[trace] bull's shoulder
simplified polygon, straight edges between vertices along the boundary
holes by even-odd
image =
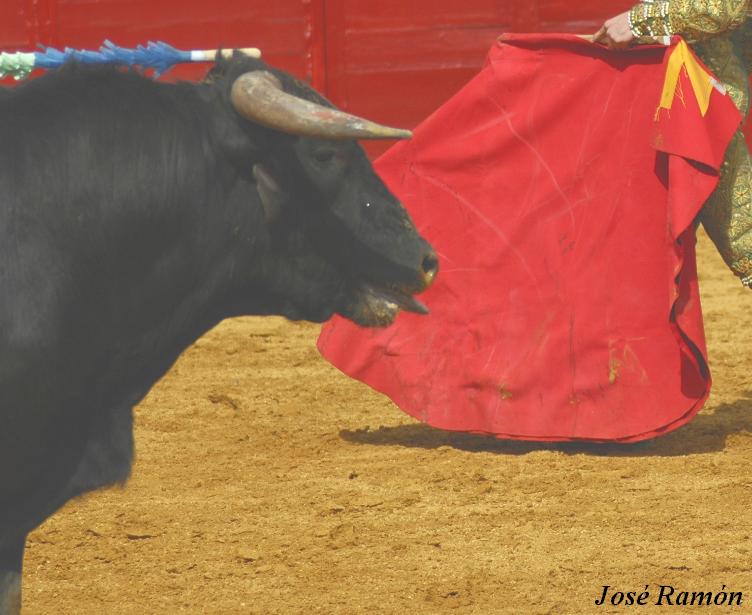
[[[22,369],[21,365],[36,358],[40,361],[51,353],[61,336],[64,317],[63,313],[65,296],[70,293],[68,281],[70,275],[68,258],[56,246],[54,242],[31,239],[20,232],[15,236],[11,233],[3,233],[0,255],[0,364],[0,379],[6,379],[11,368]]]

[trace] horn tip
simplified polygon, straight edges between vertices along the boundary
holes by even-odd
[[[413,137],[413,131],[405,129],[390,128],[382,127],[382,130],[374,132],[371,138],[382,139],[409,139]]]

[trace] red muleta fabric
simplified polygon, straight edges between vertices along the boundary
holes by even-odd
[[[741,119],[730,98],[714,90],[708,114],[702,117],[687,74],[682,70],[673,109],[657,111],[665,75],[664,62],[672,48],[644,46],[617,53],[568,35],[519,35],[505,37],[492,48],[482,72],[416,129],[414,139],[397,145],[376,162],[379,173],[411,213],[419,229],[439,253],[441,269],[436,283],[422,298],[432,311],[425,317],[404,313],[386,330],[365,330],[339,317],[324,326],[318,345],[323,355],[345,373],[388,395],[403,411],[435,427],[526,440],[636,441],[661,435],[691,420],[708,397],[710,385],[695,264],[693,221],[715,185],[724,150]]]

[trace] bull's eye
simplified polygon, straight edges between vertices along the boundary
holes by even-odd
[[[325,164],[331,162],[335,156],[335,152],[332,150],[318,150],[313,153],[313,157],[318,163]]]

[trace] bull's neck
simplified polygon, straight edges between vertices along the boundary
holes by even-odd
[[[217,203],[213,211],[210,204],[198,210],[181,212],[176,222],[168,216],[164,220],[162,229],[151,228],[149,236],[162,238],[158,245],[131,245],[125,240],[118,246],[111,246],[120,254],[115,269],[99,280],[101,284],[98,303],[90,317],[100,325],[94,335],[107,342],[105,346],[91,340],[104,354],[101,359],[108,365],[107,373],[102,380],[105,390],[114,391],[138,390],[134,397],[142,396],[191,343],[229,314],[227,305],[248,247],[243,239],[246,222],[242,213],[215,208],[232,206],[231,198]],[[149,259],[139,259],[138,252],[145,250],[150,252]],[[106,297],[118,297],[115,302],[101,302]],[[131,382],[120,374],[129,374]]]

